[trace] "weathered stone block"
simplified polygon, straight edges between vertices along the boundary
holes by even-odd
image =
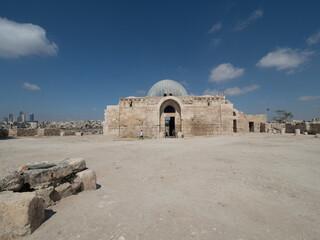
[[[84,159],[82,158],[68,158],[63,160],[62,159],[62,163],[68,164],[68,165],[72,167],[73,172],[78,172],[84,170],[86,167],[86,163]]]
[[[3,169],[0,169],[0,191],[18,191],[22,188],[23,184],[23,179],[21,175],[16,171]]]
[[[44,169],[35,169],[29,170],[24,172],[24,183],[29,185],[30,188],[39,189],[46,187],[49,185],[55,186],[58,184],[57,183],[61,182],[61,179],[71,174],[73,170],[71,166],[67,164],[63,163],[62,163],[58,165],[50,168]]]
[[[92,169],[88,169],[77,173],[76,176],[78,177],[73,181],[76,182],[81,182],[80,190],[82,191],[85,190],[95,190],[96,188],[96,175],[95,171],[91,170]]]
[[[69,182],[65,182],[67,183],[64,183],[56,187],[55,190],[60,196],[60,198],[62,198],[70,196],[73,194],[71,184]]]
[[[295,129],[295,135],[300,135],[301,131],[300,133],[300,129]]]
[[[38,196],[42,197],[44,201],[44,205],[46,208],[53,205],[54,203],[53,199],[50,197],[53,191],[54,191],[54,187],[52,186],[50,186],[50,187],[42,189],[36,190],[36,192],[37,196]]]
[[[45,218],[45,214],[44,210],[43,199],[37,196],[35,192],[16,193],[7,191],[0,193],[0,224],[1,228],[0,235],[0,240],[4,240],[13,239],[18,237],[22,237],[33,232],[41,225]]]

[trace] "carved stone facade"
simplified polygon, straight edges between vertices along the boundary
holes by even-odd
[[[130,97],[120,99],[119,105],[109,106],[105,109],[105,118],[103,134],[108,136],[133,137],[137,137],[142,129],[145,136],[156,137],[174,136],[177,137],[190,136],[213,135],[231,134],[234,132],[264,132],[266,120],[266,115],[247,115],[233,108],[233,104],[228,101],[223,95],[211,96],[168,96],[165,94],[164,96],[154,97],[149,96],[143,97]]]

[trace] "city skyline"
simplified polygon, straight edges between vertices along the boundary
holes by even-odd
[[[29,121],[27,117],[28,115],[22,111],[19,111],[17,115],[16,116],[12,113],[9,114],[8,117],[4,116],[3,119],[4,122],[34,122],[35,120],[35,114],[30,112],[29,115]]]
[[[0,75],[2,90],[0,112],[1,119],[24,108],[26,112],[36,112],[38,121],[81,120],[90,120],[103,119],[106,105],[118,104],[118,99],[130,96],[145,96],[152,85],[163,79],[172,79],[182,84],[190,95],[212,95],[225,93],[228,100],[247,114],[265,114],[268,107],[268,120],[272,119],[274,111],[281,109],[293,113],[295,120],[309,120],[320,117],[320,67],[320,28],[319,1],[310,1],[306,4],[301,1],[283,1],[275,3],[271,1],[203,1],[199,2],[187,1],[162,1],[158,3],[145,1],[97,2],[61,1],[49,2],[37,1],[29,2],[14,1],[2,3],[0,11]]]

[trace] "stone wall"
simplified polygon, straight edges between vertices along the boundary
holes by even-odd
[[[300,129],[301,134],[302,133],[306,132],[309,134],[315,134],[320,133],[320,123],[310,122],[289,122],[285,123],[271,122],[267,122],[266,125],[267,132],[272,133],[280,133],[281,131],[281,129],[285,129],[285,133],[295,133],[296,128],[297,129]]]
[[[19,128],[18,128],[16,130],[16,136],[36,136],[38,134],[38,130],[36,129]]]
[[[44,136],[60,136],[60,129],[44,129]]]
[[[0,138],[5,138],[9,136],[9,130],[5,129],[0,129]]]
[[[253,122],[253,132],[259,132],[264,131],[265,127],[261,125],[266,122],[266,115],[245,115],[243,112],[235,110],[232,103],[225,99],[225,96],[195,96],[177,97],[170,96],[166,97],[142,97],[140,98],[132,97],[121,99],[118,105],[112,106],[107,106],[105,113],[105,120],[103,134],[107,136],[119,136],[138,137],[141,129],[145,136],[156,137],[164,137],[166,133],[165,120],[166,117],[175,117],[175,132],[176,136],[193,136],[208,135],[231,134],[234,130],[233,124],[235,119],[237,125],[236,132],[249,132],[249,122]],[[167,106],[172,106],[176,112],[170,113],[165,113],[164,110]]]
[[[292,122],[288,123],[285,123],[285,128],[286,133],[295,133],[295,129],[300,129],[300,133],[307,132],[310,134],[315,134],[320,133],[320,123],[301,122],[300,122]]]

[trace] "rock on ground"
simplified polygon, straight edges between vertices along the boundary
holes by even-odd
[[[31,233],[35,230],[41,225],[45,218],[45,214],[44,210],[43,199],[37,196],[35,192],[16,193],[7,191],[0,193],[0,240],[6,240],[24,236]]]
[[[92,169],[88,169],[81,172],[79,172],[76,174],[77,178],[76,177],[75,182],[82,182],[80,188],[81,191],[90,190],[95,190],[96,188],[96,175],[95,171],[91,170]]]
[[[22,188],[23,182],[22,176],[16,171],[14,171],[6,169],[0,169],[0,191],[18,191]]]

